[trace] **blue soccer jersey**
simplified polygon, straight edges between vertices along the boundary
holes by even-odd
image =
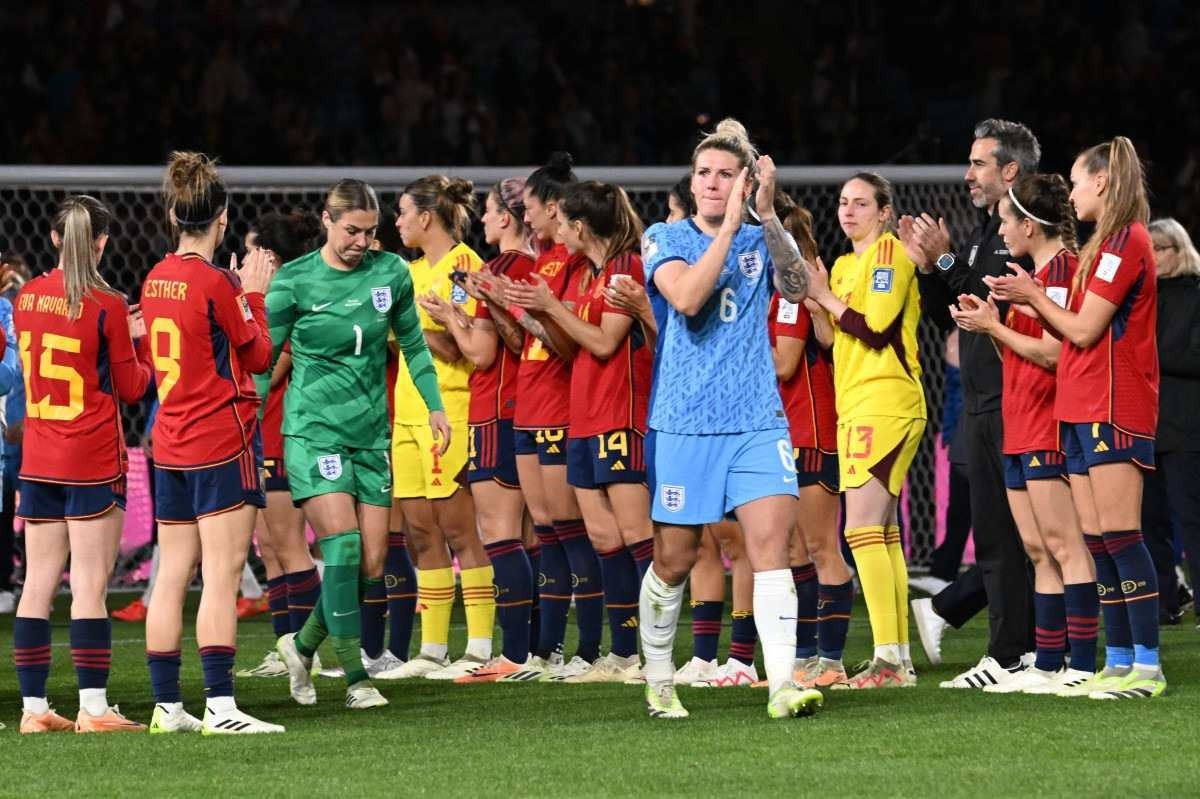
[[[650,404],[649,426],[654,430],[685,434],[734,433],[786,428],[787,421],[777,387],[766,322],[774,269],[760,227],[744,223],[735,235],[720,276],[709,299],[697,314],[689,318],[663,302],[667,309],[659,333],[655,375]],[[714,240],[689,219],[673,223],[658,223],[649,228],[643,239],[643,259],[648,290],[653,284],[654,272],[665,263],[678,260],[694,266]]]

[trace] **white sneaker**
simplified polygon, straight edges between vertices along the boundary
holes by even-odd
[[[487,660],[467,653],[457,660],[442,668],[425,673],[424,678],[431,680],[452,681],[475,671],[487,664]]]
[[[285,676],[289,673],[286,666],[282,662],[276,650],[270,650],[259,664],[251,668],[241,670],[236,673],[236,677],[262,677],[271,678]]]
[[[998,685],[1013,679],[1020,673],[1029,668],[1023,660],[1010,669],[1004,669],[993,657],[986,656],[981,659],[977,665],[950,680],[941,682],[938,687],[957,689],[980,689],[990,685]]]
[[[539,679],[543,682],[564,682],[570,678],[584,674],[595,665],[576,655],[570,661],[551,668]]]
[[[723,666],[719,667],[715,676],[709,680],[693,683],[691,687],[702,688],[748,687],[759,680],[756,668],[753,664],[747,665],[733,658],[729,658]]]
[[[706,661],[694,656],[689,662],[675,672],[674,681],[675,685],[686,685],[693,686],[698,683],[705,683],[716,678],[719,670],[719,665],[717,660]]]
[[[1006,694],[1013,693],[1042,693],[1036,689],[1044,689],[1055,684],[1061,671],[1043,670],[1033,667],[1021,670],[1013,679],[1003,681],[997,684],[985,685],[982,690],[986,693]]]
[[[932,575],[918,577],[910,577],[909,582],[910,588],[914,588],[927,594],[931,597],[935,596],[950,585],[950,583]]]
[[[0,591],[0,614],[7,615],[15,612],[16,604],[16,599],[14,593],[10,590]]]
[[[496,682],[537,682],[549,670],[561,666],[563,659],[560,653],[552,653],[549,658],[544,659],[535,655],[531,655],[519,671],[500,677]]]
[[[344,669],[339,665],[335,665],[318,669],[313,669],[313,673],[322,678],[339,679],[343,678],[345,675]]]
[[[581,674],[565,678],[563,682],[573,684],[598,683],[628,683],[642,677],[641,661],[636,653],[627,657],[621,657],[610,653],[599,659],[588,671]]]
[[[419,653],[408,661],[376,675],[374,679],[385,680],[400,680],[424,677],[431,672],[447,667],[449,663],[448,658],[436,658],[423,653]]]
[[[370,681],[360,681],[347,688],[345,704],[347,708],[358,710],[384,706],[388,705],[388,700],[376,689]]]
[[[941,647],[941,641],[945,631],[949,625],[947,621],[937,614],[933,607],[931,598],[920,598],[911,601],[912,616],[917,626],[920,640],[927,657],[932,665],[938,665],[942,662]]]
[[[313,659],[304,657],[298,652],[295,643],[295,633],[290,633],[278,638],[276,649],[289,674],[289,686],[290,694],[297,703],[303,705],[315,705],[317,700],[316,692],[312,677]]]
[[[386,647],[378,658],[370,658],[365,651],[361,651],[361,658],[365,669],[369,677],[374,679],[381,673],[400,667],[406,662],[397,657],[389,650]]]
[[[1054,674],[1053,678],[1045,684],[1026,688],[1022,692],[1032,695],[1081,696],[1085,696],[1090,689],[1091,683],[1095,673],[1081,670],[1067,668]],[[1079,693],[1073,692],[1083,685],[1083,691]]]
[[[200,720],[186,712],[181,701],[177,703],[159,703],[155,705],[149,729],[149,734],[163,734],[200,732],[203,726]]]
[[[235,735],[281,733],[285,732],[284,726],[265,722],[255,718],[235,707],[225,712],[217,713],[210,708],[206,706],[201,733],[206,736],[215,735]]]

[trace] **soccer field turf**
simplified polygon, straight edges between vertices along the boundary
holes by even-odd
[[[648,719],[639,686],[535,684],[460,686],[418,681],[378,684],[391,703],[387,708],[355,712],[344,709],[342,681],[318,678],[319,705],[302,709],[288,697],[286,680],[238,679],[239,704],[250,712],[288,727],[285,735],[238,738],[131,735],[17,735],[20,703],[11,662],[11,615],[0,617],[3,666],[0,697],[0,796],[56,795],[62,791],[100,797],[146,790],[148,796],[494,795],[499,796],[662,795],[683,796],[815,794],[834,796],[1051,796],[1083,790],[1095,796],[1180,796],[1197,794],[1195,721],[1200,715],[1200,634],[1189,624],[1163,630],[1163,648],[1170,689],[1163,699],[1114,703],[943,690],[936,684],[977,661],[987,638],[983,617],[945,638],[946,664],[933,669],[916,653],[920,685],[910,690],[827,692],[824,710],[813,718],[771,722],[765,714],[766,691],[747,689],[681,689],[681,697],[693,716],[680,722]],[[128,716],[148,723],[151,710],[142,626],[114,622],[113,676],[108,695]],[[54,661],[48,694],[63,715],[73,718],[78,705],[67,639],[67,597],[60,597],[54,623]],[[238,668],[253,665],[274,642],[264,615],[240,626]],[[184,641],[184,696],[192,713],[202,713],[202,682],[194,637]],[[868,655],[869,629],[861,602],[852,621],[847,663]],[[683,623],[677,645],[678,664],[690,657],[690,629]],[[461,618],[456,618],[452,653],[465,644]]]

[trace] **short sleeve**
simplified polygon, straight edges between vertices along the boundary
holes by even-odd
[[[806,340],[811,333],[812,321],[810,313],[803,303],[793,303],[776,294],[777,302],[772,302],[772,323],[776,337],[783,337]]]
[[[643,283],[649,283],[655,271],[663,264],[676,260],[687,262],[687,258],[681,247],[680,237],[675,234],[673,226],[663,223],[657,223],[649,228],[643,236],[641,257],[644,267]]]
[[[232,346],[236,349],[255,339],[259,335],[248,299],[242,290],[239,278],[230,271],[222,269],[209,280],[214,312],[218,324],[229,338]]]
[[[1088,291],[1099,296],[1118,307],[1146,276],[1147,264],[1153,263],[1150,253],[1149,237],[1140,229],[1126,227],[1106,240],[1094,262],[1088,285]]]
[[[612,259],[603,274],[604,278],[610,284],[615,281],[629,279],[644,287],[645,283],[645,272],[643,268],[641,259],[637,254],[630,253]],[[607,300],[606,295],[601,294],[602,303],[601,307],[602,313],[609,313],[624,316],[633,316],[633,314],[623,309],[610,305]]]
[[[121,297],[105,294],[102,301],[102,308],[105,314],[104,323],[104,335],[107,343],[111,363],[119,363],[136,359],[136,354],[128,325],[128,309],[125,302]]]
[[[884,257],[878,257],[866,276],[867,284],[862,295],[864,306],[861,310],[869,327],[876,331],[883,331],[889,328],[902,312],[908,297],[909,287],[915,276],[915,265],[906,255],[895,240],[889,239],[879,244]]]

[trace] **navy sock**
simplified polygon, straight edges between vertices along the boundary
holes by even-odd
[[[640,586],[637,565],[629,549],[624,546],[619,546],[613,550],[597,553],[603,575],[604,597],[610,628],[612,654],[621,657],[628,657],[637,653]]]
[[[180,685],[181,655],[180,650],[166,651],[153,651],[147,650],[146,655],[149,669],[152,692],[156,703],[173,703],[182,701]]]
[[[1120,579],[1115,562],[1106,549],[1102,537],[1085,533],[1085,541],[1096,565],[1097,587],[1101,609],[1104,620],[1106,644],[1106,667],[1120,667],[1133,665],[1133,642],[1128,613],[1123,597]]]
[[[529,561],[532,578],[531,608],[529,623],[529,652],[533,653],[539,650],[541,614],[539,595],[539,583],[541,555],[541,545],[535,542],[531,545],[527,545],[525,549]]]
[[[407,548],[406,535],[401,532],[389,532],[388,547],[384,569],[387,604],[389,651],[400,660],[408,660],[414,623],[417,600],[416,572]]]
[[[210,697],[234,696],[234,689],[233,669],[236,650],[235,646],[206,646],[199,649],[203,672],[206,696]]]
[[[811,563],[801,566],[792,566],[791,570],[798,600],[796,639],[796,658],[801,659],[815,657],[818,652],[818,584],[815,566]]]
[[[832,660],[838,660],[842,658],[846,642],[853,601],[853,584],[851,580],[839,585],[818,584],[818,648],[820,657]]]
[[[106,688],[111,665],[112,645],[111,621],[107,617],[99,619],[72,619],[70,623],[70,640],[71,652],[79,689]]]
[[[367,656],[373,659],[381,656],[384,649],[385,619],[388,609],[387,594],[383,577],[364,578],[360,576],[360,616],[361,630],[360,634],[361,646]]]
[[[1159,662],[1158,654],[1159,640],[1157,572],[1139,529],[1122,531],[1106,532],[1102,534],[1104,546],[1114,563],[1120,580],[1135,652],[1134,662],[1140,665],[1158,666]]]
[[[716,659],[721,630],[721,623],[724,604],[720,599],[716,601],[693,601],[691,605],[692,613],[693,657],[709,662]]]
[[[537,580],[539,591],[540,625],[536,654],[546,659],[553,653],[562,651],[571,599],[571,570],[564,547],[559,543],[553,527],[548,525],[535,525],[534,529],[540,545],[540,568]]]
[[[644,578],[646,572],[650,566],[653,559],[654,547],[654,541],[652,537],[627,547],[636,564],[637,571],[640,579]]]
[[[21,695],[25,697],[46,698],[46,688],[51,662],[51,629],[49,620],[17,616],[14,620],[13,629],[13,657]]]
[[[281,575],[267,581],[267,589],[268,603],[274,635],[278,638],[292,631],[288,605],[288,594],[285,576]]]
[[[1070,664],[1072,669],[1091,672],[1096,671],[1096,652],[1099,622],[1100,604],[1095,583],[1068,584],[1064,586],[1065,607],[1068,639],[1071,659]]]
[[[579,640],[576,655],[589,662],[598,660],[603,627],[604,607],[604,596],[599,561],[588,537],[584,523],[579,519],[554,521],[555,535],[565,551],[571,574],[571,583],[579,632]]]
[[[1064,595],[1035,592],[1034,597],[1036,654],[1035,667],[1045,671],[1056,671],[1063,666],[1067,634],[1066,608]]]
[[[757,638],[757,631],[752,610],[737,611],[732,612],[732,620],[731,641],[729,651],[729,658],[738,660],[746,665],[753,665]]]
[[[286,574],[285,579],[287,587],[288,614],[290,623],[290,632],[298,633],[304,625],[316,604],[320,594],[320,578],[318,570],[314,567],[308,570]]]
[[[532,601],[533,581],[531,567],[521,540],[511,539],[485,545],[486,552],[493,568],[497,619],[502,632],[502,655],[517,664],[525,663],[530,651],[530,613]]]

